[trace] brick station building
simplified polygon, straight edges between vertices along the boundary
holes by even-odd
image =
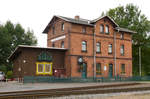
[[[14,65],[14,76],[19,77],[17,71],[22,70],[23,72],[19,75],[26,76],[34,75],[37,76],[42,75],[46,76],[69,77],[79,77],[83,78],[92,77],[106,77],[123,76],[127,77],[132,76],[132,34],[136,32],[123,28],[119,27],[109,16],[100,17],[94,20],[89,20],[83,19],[76,15],[75,18],[71,18],[60,16],[54,16],[48,24],[44,30],[43,33],[47,34],[47,46],[46,48],[30,46],[19,46],[15,51],[10,57],[9,59],[13,61]],[[23,57],[21,61],[21,56],[32,57],[30,60],[26,58],[28,65],[25,65],[20,68],[16,61],[20,61],[25,63],[24,59]],[[38,57],[50,57],[43,59]],[[32,69],[28,71],[30,64]],[[46,53],[50,53],[51,54],[46,56]],[[45,72],[47,67],[48,70],[47,73]],[[47,65],[45,64],[50,64],[48,68]],[[42,66],[39,64],[43,64]]]

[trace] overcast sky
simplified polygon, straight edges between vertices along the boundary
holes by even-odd
[[[47,36],[46,34],[42,34],[42,32],[51,19],[54,15],[59,15],[63,16],[70,17],[74,18],[75,15],[79,15],[82,18],[89,19],[91,20],[96,18],[100,16],[103,11],[105,12],[109,10],[110,8],[114,8],[120,5],[125,5],[131,3],[132,3],[137,6],[141,9],[143,14],[145,14],[148,18],[150,21],[150,5],[149,0],[0,0],[0,24],[4,24],[7,20],[9,20],[14,23],[14,24],[19,23],[27,30],[28,27],[34,31],[34,35],[37,37],[38,41],[38,46],[45,46],[47,45],[46,38],[47,40]]]

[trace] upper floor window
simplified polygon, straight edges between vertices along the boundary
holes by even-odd
[[[61,44],[61,48],[64,48],[64,41],[62,41]]]
[[[108,53],[111,54],[112,54],[112,44],[109,44],[108,47]]]
[[[87,51],[87,42],[86,41],[82,41],[82,51]]]
[[[101,43],[97,42],[99,43],[96,43],[96,52],[100,53],[101,51]]]
[[[55,43],[52,43],[52,47],[55,47]]]
[[[125,74],[125,64],[121,64],[121,74]]]
[[[52,33],[55,34],[55,27],[53,25],[52,29]]]
[[[104,25],[101,24],[100,27],[100,33],[104,33]]]
[[[62,23],[61,26],[61,30],[64,31],[64,23]]]
[[[86,33],[86,27],[83,27],[82,30],[83,33]]]
[[[96,74],[98,74],[96,75],[101,74],[101,64],[100,63],[96,63]]]
[[[109,27],[110,26],[106,25],[105,30],[106,34],[109,34]]]
[[[121,33],[120,38],[123,39],[124,39],[124,33]]]
[[[120,52],[123,57],[124,54],[124,45],[121,45]]]

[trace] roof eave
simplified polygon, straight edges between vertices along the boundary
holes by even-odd
[[[103,16],[103,17],[100,17],[96,19],[91,21],[90,23],[95,23],[99,20],[104,18],[104,17],[108,17],[116,26],[116,27],[120,27],[119,26],[111,17],[107,16]]]
[[[137,32],[130,30],[126,29],[128,30],[121,30],[126,28],[124,28],[116,27],[115,30],[124,32],[136,34]]]

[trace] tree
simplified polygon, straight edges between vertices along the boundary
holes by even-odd
[[[133,34],[133,66],[133,73],[134,75],[138,75],[139,73],[139,63],[138,59],[139,57],[138,48],[141,47],[142,47],[142,65],[143,75],[147,75],[150,74],[150,71],[147,70],[150,70],[150,63],[148,57],[149,54],[150,56],[150,47],[148,47],[150,44],[150,36],[148,35],[150,31],[150,22],[144,14],[142,14],[138,7],[133,5],[134,4],[128,4],[124,7],[125,6],[120,6],[116,8],[112,9],[111,9],[104,14],[102,15],[107,15],[111,17],[120,27],[127,28],[129,29],[138,32],[135,34]]]
[[[11,62],[10,64],[7,60],[10,55],[15,49],[18,45],[36,45],[37,43],[37,41],[34,35],[33,36],[33,31],[30,31],[30,29],[28,29],[27,33],[22,27],[20,24],[16,24],[16,25],[12,23],[9,21],[7,21],[5,25],[0,25],[0,70],[2,70],[6,72],[12,70],[12,67]]]

